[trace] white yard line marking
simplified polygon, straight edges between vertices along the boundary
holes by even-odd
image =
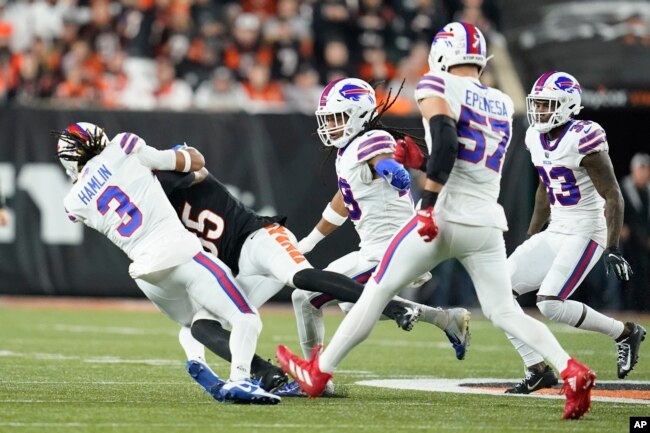
[[[461,386],[464,384],[475,384],[479,383],[488,386],[492,383],[518,382],[520,379],[467,378],[461,379],[453,379],[425,378],[397,379],[391,379],[369,380],[356,382],[357,385],[395,389],[468,394],[478,394],[499,396],[508,398],[513,397],[559,399],[564,399],[563,395],[556,395],[536,394],[522,395],[506,394],[499,390],[491,390],[465,386]],[[619,403],[648,404],[648,400],[607,397],[596,396],[592,395],[592,400],[597,401],[615,403]],[[650,381],[625,381],[627,385],[633,384],[650,385]],[[605,384],[620,384],[620,381],[598,381],[598,383]]]
[[[34,329],[41,330],[66,332],[75,333],[91,333],[106,334],[129,335],[154,335],[175,336],[179,333],[166,330],[145,329],[130,327],[95,326],[81,325],[74,325],[56,324],[47,326],[41,325],[33,326]]]
[[[16,352],[3,349],[0,353],[0,357],[12,357],[45,360],[66,361],[70,360],[81,361],[87,363],[112,364],[142,364],[152,366],[178,366],[183,364],[184,361],[172,359],[126,359],[118,357],[85,357],[65,355],[57,353],[40,353],[42,352],[26,353]]]

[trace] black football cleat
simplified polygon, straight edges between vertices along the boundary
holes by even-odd
[[[618,356],[617,357],[617,370],[618,378],[621,379],[625,378],[630,371],[634,368],[638,360],[639,354],[639,349],[641,342],[645,340],[646,331],[645,328],[638,324],[632,323],[628,323],[625,325],[631,325],[632,331],[626,338],[621,341],[616,342]]]
[[[529,394],[543,388],[550,388],[558,384],[558,379],[553,370],[546,364],[544,371],[540,372],[534,371],[536,370],[527,369],[525,378],[519,383],[512,388],[506,390],[505,393],[514,394]]]

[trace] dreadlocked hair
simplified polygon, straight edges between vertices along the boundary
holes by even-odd
[[[102,152],[106,145],[103,139],[105,136],[103,129],[95,125],[95,130],[91,132],[89,129],[85,131],[89,138],[88,138],[78,131],[71,131],[67,130],[59,131],[52,131],[52,134],[57,138],[67,143],[69,147],[63,151],[59,152],[59,158],[69,161],[77,161],[77,166],[80,170],[91,159]]]
[[[371,130],[382,130],[387,132],[397,139],[403,138],[407,136],[410,136],[420,148],[424,151],[425,155],[429,153],[424,138],[412,134],[416,131],[421,132],[423,131],[419,128],[399,128],[383,124],[381,120],[382,117],[396,101],[404,86],[405,80],[402,80],[399,88],[392,98],[393,89],[389,87],[386,99],[381,101],[372,112],[371,120],[367,122],[357,136],[359,136]],[[376,88],[384,82],[380,82],[372,86]]]

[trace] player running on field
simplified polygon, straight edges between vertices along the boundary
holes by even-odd
[[[410,176],[401,164],[394,160],[395,136],[404,137],[403,131],[381,125],[380,118],[390,105],[390,100],[378,107],[374,90],[367,82],[354,78],[346,78],[331,82],[322,93],[316,114],[318,122],[318,133],[324,145],[337,148],[336,169],[339,188],[322,213],[322,217],[310,234],[299,242],[298,248],[304,253],[311,251],[314,246],[350,218],[360,238],[360,249],[344,256],[329,264],[326,269],[344,274],[364,284],[376,268],[393,234],[415,214],[410,188]],[[337,301],[327,294],[296,290],[291,295],[297,319],[300,341],[303,353],[307,358],[314,347],[323,343],[324,331],[322,308],[326,305]],[[469,312],[462,308],[446,310],[420,305],[421,317],[443,330],[454,347],[457,359],[463,359],[469,342]],[[418,287],[430,278],[431,274],[427,272],[417,279],[414,286]],[[346,312],[351,308],[351,304],[340,305]]]
[[[608,144],[604,129],[596,122],[573,119],[581,110],[581,88],[575,77],[563,72],[554,71],[543,74],[535,83],[526,101],[530,125],[526,134],[525,143],[540,179],[536,194],[535,207],[528,231],[530,238],[520,245],[508,259],[513,291],[516,296],[537,290],[537,306],[543,315],[553,321],[604,334],[614,339],[617,349],[617,375],[622,379],[631,371],[637,362],[640,344],[644,340],[646,331],[641,325],[630,322],[624,323],[602,314],[580,302],[568,299],[575,291],[603,254],[608,272],[613,272],[619,280],[627,281],[632,270],[618,249],[619,236],[623,220],[623,200],[608,153]],[[555,385],[558,381],[553,371],[544,361],[544,357],[516,337],[508,336],[523,359],[526,369],[526,376],[519,384],[505,392],[525,394]],[[550,219],[547,230],[540,231]]]
[[[219,381],[213,389],[213,396],[220,401],[249,402],[263,404],[279,404],[280,398],[265,391],[250,380],[251,361],[262,325],[255,307],[251,305],[228,269],[216,256],[203,252],[199,240],[186,230],[176,216],[152,170],[174,170],[188,172],[203,167],[203,157],[193,149],[159,151],[149,146],[136,134],[122,132],[109,141],[102,128],[86,123],[75,123],[58,133],[58,156],[67,173],[73,180],[73,187],[64,200],[65,210],[72,221],[81,222],[103,234],[127,254],[132,261],[128,272],[146,296],[163,312],[182,326],[188,326],[201,314],[221,321],[231,327],[232,333],[229,343],[232,359],[229,382]]]
[[[430,156],[425,168],[423,158],[417,146],[405,153],[404,166],[426,169],[427,177],[419,211],[393,237],[377,269],[370,278],[361,297],[341,323],[328,347],[319,355],[316,350],[310,361],[299,358],[284,346],[279,346],[276,355],[282,367],[296,378],[307,393],[315,397],[321,392],[337,367],[351,349],[368,337],[388,300],[406,284],[444,260],[455,256],[463,265],[472,279],[484,314],[493,324],[525,341],[552,362],[562,373],[566,398],[564,418],[580,418],[590,408],[590,392],[595,382],[595,374],[566,353],[545,325],[516,308],[512,296],[502,232],[507,228],[505,215],[497,200],[500,189],[501,168],[505,152],[510,140],[513,109],[512,100],[500,91],[482,85],[478,78],[487,62],[485,38],[475,26],[464,23],[450,23],[435,36],[429,57],[430,71],[422,77],[416,89],[416,96],[423,119]]]

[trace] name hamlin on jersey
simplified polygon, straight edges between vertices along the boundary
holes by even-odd
[[[78,193],[78,198],[82,201],[84,205],[87,205],[91,200],[100,190],[106,183],[106,182],[112,175],[112,174],[105,164],[98,168],[97,172],[85,184]]]
[[[479,109],[479,110],[487,112],[494,115],[507,116],[508,114],[505,104],[501,101],[494,99],[490,99],[475,92],[471,90],[467,89],[465,95],[465,104]]]

